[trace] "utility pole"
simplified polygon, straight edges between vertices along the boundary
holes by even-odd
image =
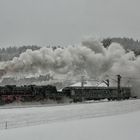
[[[81,86],[83,89],[84,85],[84,76],[81,76]]]
[[[119,75],[117,75],[117,82],[118,94],[118,101],[121,97],[121,85],[120,87],[121,80],[121,76]]]
[[[81,76],[81,101],[83,101],[84,89],[85,79],[84,81],[84,76]]]

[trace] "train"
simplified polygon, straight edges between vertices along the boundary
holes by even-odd
[[[49,99],[50,100],[54,100],[58,102],[62,101],[65,97],[66,98],[70,99],[71,102],[79,102],[89,100],[99,100],[104,99],[113,100],[124,99],[128,99],[133,96],[131,96],[131,88],[129,87],[120,87],[119,91],[117,87],[93,87],[95,86],[85,87],[78,86],[76,87],[70,87],[72,86],[65,87],[60,91],[58,91],[56,87],[52,85],[41,85],[43,86],[35,85],[27,85],[21,86],[11,85],[7,85],[5,86],[0,86],[0,103],[1,105],[11,103],[15,101],[28,102],[37,101],[41,101]]]
[[[64,95],[69,95],[70,98],[73,99],[74,102],[86,100],[95,100],[108,99],[109,101],[112,100],[129,99],[131,96],[132,98],[131,93],[131,88],[129,87],[121,87],[118,92],[118,88],[116,87],[98,87],[94,86],[88,87],[82,87],[78,86],[76,87],[67,87],[63,88],[62,92],[63,92]]]

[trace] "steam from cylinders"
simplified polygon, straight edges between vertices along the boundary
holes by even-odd
[[[1,74],[1,77],[5,75],[16,75],[20,74],[24,75],[28,75],[32,74],[33,75],[38,73],[42,74],[47,73],[52,73],[55,75],[59,74],[68,77],[75,78],[82,74],[83,73],[87,75],[88,77],[93,78],[101,79],[105,78],[106,75],[110,76],[119,74],[125,77],[126,80],[123,81],[124,84],[127,84],[129,80],[129,84],[134,85],[140,85],[138,81],[130,79],[126,79],[129,77],[138,77],[140,73],[140,56],[136,57],[132,51],[128,52],[125,51],[121,45],[116,43],[112,43],[108,48],[104,48],[101,42],[92,38],[88,38],[90,39],[83,40],[81,44],[74,46],[70,46],[63,48],[58,48],[54,50],[51,48],[42,48],[38,50],[32,51],[33,50],[28,50],[20,55],[19,57],[15,57],[13,60],[5,62],[0,62],[0,68],[4,70],[5,72]]]

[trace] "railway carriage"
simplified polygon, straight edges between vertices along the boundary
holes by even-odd
[[[120,91],[120,95],[118,95],[118,89],[115,87],[65,87],[62,92],[63,92],[75,101],[88,100],[98,100],[102,99],[115,100],[119,98],[122,99],[129,99],[131,95],[131,89],[128,87],[121,87]]]

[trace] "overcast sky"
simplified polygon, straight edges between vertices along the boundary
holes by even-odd
[[[0,0],[0,47],[4,47],[16,45],[16,46],[27,45],[32,45],[34,44],[43,46],[52,45],[66,45],[78,43],[85,36],[93,35],[98,38],[109,37],[121,37],[125,36],[128,37],[132,37],[135,39],[140,39],[140,0]]]

